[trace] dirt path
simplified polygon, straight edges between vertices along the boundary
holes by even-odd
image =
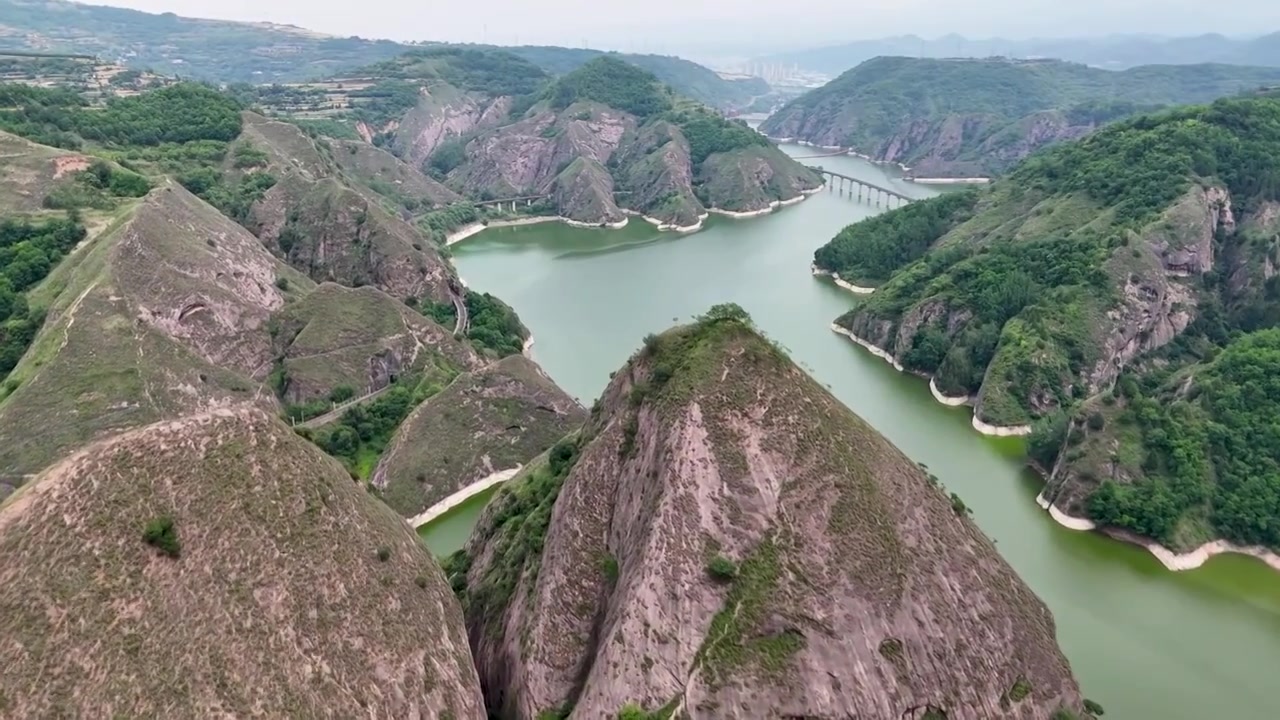
[[[348,401],[338,406],[321,416],[296,424],[295,427],[313,429],[333,422],[340,418],[344,412],[354,406],[375,398],[381,395],[394,386],[390,384],[375,391]]]

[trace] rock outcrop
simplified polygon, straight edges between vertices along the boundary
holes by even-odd
[[[628,706],[671,717],[1049,718],[1060,709],[1079,711],[1082,701],[1067,662],[1055,644],[1053,618],[1000,557],[991,543],[922,471],[730,311],[654,338],[616,375],[580,435],[568,437],[501,491],[485,512],[468,546],[446,564],[461,598],[489,712],[523,720],[550,711],[569,718],[611,717]]]
[[[246,225],[280,257],[318,282],[333,281],[350,286],[373,285],[399,299],[410,298],[450,303],[461,287],[451,266],[441,257],[431,242],[415,227],[382,205],[377,189],[382,188],[392,195],[389,200],[401,205],[414,198],[413,187],[426,194],[429,207],[434,196],[447,201],[452,194],[410,168],[376,155],[376,148],[364,151],[337,150],[338,156],[347,155],[341,163],[335,161],[296,126],[246,113],[244,135],[237,143],[247,143],[271,158],[266,168],[277,181],[252,208]],[[385,170],[386,185],[377,184],[379,166]],[[368,187],[357,182],[362,176]]]

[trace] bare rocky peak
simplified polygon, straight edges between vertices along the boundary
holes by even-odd
[[[240,142],[268,155],[267,169],[277,181],[254,206],[246,224],[276,254],[317,282],[332,281],[351,286],[372,285],[399,299],[413,298],[449,302],[460,293],[460,285],[451,266],[441,257],[429,240],[403,217],[404,207],[394,213],[383,206],[412,197],[430,207],[436,200],[448,201],[454,194],[376,148],[361,149],[351,145],[339,146],[340,161],[331,157],[332,149],[323,152],[298,126],[246,113],[244,134]],[[373,185],[405,198],[380,198]]]
[[[1067,662],[1056,645],[1052,615],[999,556],[992,544],[919,468],[741,321],[708,320],[655,337],[616,375],[580,436],[567,439],[505,488],[488,507],[467,548],[446,565],[463,600],[470,639],[491,714],[529,720],[549,711],[575,718],[612,717],[628,705],[690,719],[788,717],[984,720],[999,718],[1044,719],[1079,710],[1082,700]]]
[[[7,717],[206,717],[213,716],[450,718],[476,720],[486,717],[459,610],[435,562],[404,522],[351,481],[340,465],[265,412],[243,407],[214,410],[129,431],[88,447],[52,466],[0,508],[0,667],[0,713]]]

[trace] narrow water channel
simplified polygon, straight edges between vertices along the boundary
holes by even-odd
[[[1140,548],[1059,527],[1033,502],[1040,483],[1022,467],[1022,441],[987,439],[970,429],[968,408],[946,408],[934,402],[924,381],[901,374],[829,329],[830,322],[850,306],[853,296],[810,274],[812,252],[845,225],[880,210],[827,191],[765,218],[739,221],[712,217],[704,231],[685,237],[659,233],[639,221],[620,231],[574,229],[555,224],[489,230],[453,249],[460,274],[473,289],[495,293],[514,306],[535,337],[534,357],[564,389],[588,406],[645,336],[686,320],[719,302],[735,301],[749,311],[761,329],[790,350],[795,360],[911,457],[926,464],[973,509],[975,519],[1019,573],[1055,612],[1060,640],[1088,696],[1103,704],[1109,718],[1144,720],[1273,720],[1280,717],[1280,700],[1271,685],[1280,661],[1280,576],[1250,558],[1220,557],[1192,573],[1170,573]],[[486,495],[423,529],[424,538],[438,555],[460,547],[486,499]],[[848,157],[806,160],[920,197],[937,191],[900,180],[882,168]],[[816,154],[812,148],[785,147],[793,156]]]

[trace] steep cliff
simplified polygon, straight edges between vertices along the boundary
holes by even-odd
[[[793,138],[825,146],[847,147],[881,161],[906,165],[917,176],[965,177],[999,175],[1031,153],[1050,144],[1078,138],[1113,120],[1161,105],[1207,101],[1280,81],[1276,69],[1204,65],[1138,67],[1118,73],[1056,60],[955,59],[949,60],[881,56],[864,62],[824,86],[790,102],[761,125],[761,131],[773,137]]]
[[[992,545],[923,472],[795,366],[781,351],[751,330],[740,309],[720,306],[696,324],[654,337],[614,378],[582,432],[563,441],[500,492],[486,511],[466,549],[450,559],[447,569],[462,601],[489,711],[511,718],[534,718],[549,712],[573,718],[611,717],[628,707],[672,717],[1048,718],[1060,711],[1077,711],[1082,701],[1066,661],[1056,647],[1051,614],[1002,561]]]
[[[524,355],[513,355],[472,373],[463,374],[448,387],[418,407],[400,427],[372,476],[372,483],[381,490],[381,497],[396,511],[409,518],[455,492],[494,473],[525,465],[583,422],[587,413]]]
[[[0,665],[0,695],[6,716],[45,717],[57,714],[192,717],[214,714],[316,715],[484,718],[483,706],[458,606],[435,563],[403,521],[353,483],[339,465],[263,411],[241,407],[214,410],[132,430],[90,446],[49,468],[0,508],[0,545],[6,561],[0,572]]]
[[[1247,342],[1249,334],[1273,326],[1280,314],[1275,277],[1280,190],[1274,164],[1280,157],[1280,102],[1274,99],[1230,100],[1122,122],[1031,159],[988,190],[921,201],[847,228],[815,254],[815,266],[877,289],[835,322],[850,333],[884,351],[905,369],[930,376],[942,394],[970,397],[978,427],[1031,435],[1032,458],[1050,478],[1044,495],[1060,509],[1185,550],[1215,539],[1280,547],[1275,485],[1259,469],[1280,452],[1272,442],[1257,439],[1246,454],[1224,442],[1221,428],[1235,426],[1234,437],[1259,432],[1255,409],[1197,398],[1211,388],[1225,397],[1271,398],[1270,387],[1251,385],[1242,365],[1269,368],[1264,341]],[[1239,480],[1247,456],[1253,481]],[[1214,361],[1219,355],[1241,358],[1226,365]]]

